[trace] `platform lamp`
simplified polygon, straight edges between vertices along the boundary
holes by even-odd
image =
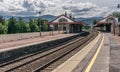
[[[41,35],[41,29],[42,25],[41,24],[41,20],[40,15],[41,17],[41,12],[39,10],[39,15],[38,22],[39,20],[38,24],[39,22],[39,27],[40,37]]]

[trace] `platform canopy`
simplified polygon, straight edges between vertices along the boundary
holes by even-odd
[[[117,22],[118,20],[116,19],[119,19],[113,16],[108,16],[103,19],[99,21],[98,22],[95,26],[96,27],[100,27],[101,26],[113,24],[117,24]]]

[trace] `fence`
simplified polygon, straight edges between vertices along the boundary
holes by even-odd
[[[34,32],[32,33],[24,33],[14,34],[0,35],[0,42],[14,41],[17,40],[25,39],[30,38],[39,37],[40,35],[40,33],[38,32]],[[44,36],[52,35],[52,32],[50,31],[48,32],[42,32],[41,35]],[[54,30],[53,35],[58,34],[60,33],[57,31],[55,31]],[[63,32],[59,32],[61,33]]]

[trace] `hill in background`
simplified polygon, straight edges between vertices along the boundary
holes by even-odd
[[[91,26],[93,24],[93,20],[99,20],[103,18],[104,17],[92,17],[90,18],[75,18],[76,21],[82,21],[86,23]],[[43,19],[47,19],[45,20],[51,21],[57,17],[58,16],[48,15],[42,15],[44,16],[39,16]],[[29,20],[29,18],[35,19],[39,18],[38,17],[30,16],[28,17],[22,17],[24,20],[28,22]],[[6,19],[8,19],[12,16],[2,16]],[[15,16],[14,16],[17,20],[19,17]]]

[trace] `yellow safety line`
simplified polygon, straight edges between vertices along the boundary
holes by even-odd
[[[99,53],[101,48],[102,48],[102,47],[104,40],[104,34],[101,42],[95,54],[90,63],[86,69],[85,72],[90,72],[91,69]]]

